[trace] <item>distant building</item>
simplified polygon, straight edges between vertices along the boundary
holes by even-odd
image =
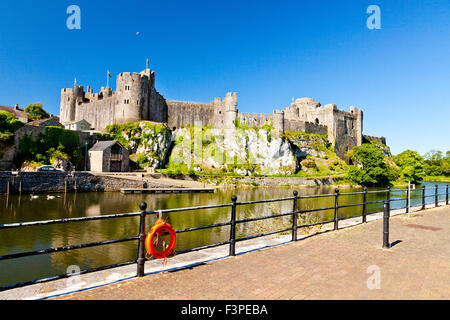
[[[122,146],[119,142],[115,141],[98,141],[88,152],[88,158],[89,170],[95,172],[129,172],[129,154],[127,149]]]
[[[24,110],[19,108],[18,104],[16,104],[15,107],[0,106],[0,111],[5,111],[10,113],[14,115],[16,118],[25,123],[29,122],[30,120],[28,116],[24,111]]]
[[[52,126],[56,126],[64,128],[64,126],[59,122],[59,118],[57,117],[53,117],[52,115],[52,117],[44,119],[32,121],[27,123],[27,126],[38,126],[43,127]]]
[[[64,125],[65,129],[76,131],[83,131],[90,130],[91,128],[91,124],[85,120],[83,119],[81,120],[69,122]]]

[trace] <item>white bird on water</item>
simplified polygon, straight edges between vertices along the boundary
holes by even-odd
[[[36,195],[31,194],[31,199],[35,199],[40,198],[38,197],[40,196]]]
[[[47,200],[50,200],[55,198],[55,196],[47,195]]]

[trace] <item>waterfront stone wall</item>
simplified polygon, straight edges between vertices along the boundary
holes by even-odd
[[[314,178],[292,177],[279,178],[257,177],[252,177],[247,176],[243,177],[233,177],[233,180],[240,183],[252,185],[267,186],[295,186],[293,185],[313,187],[318,186],[328,186],[334,183],[338,183],[343,177],[328,177]]]
[[[120,191],[121,188],[143,188],[143,181],[128,179],[120,177],[99,176],[86,172],[75,172],[71,174],[64,172],[19,172],[16,176],[9,172],[0,172],[0,193],[3,194],[7,193],[9,183],[9,192],[16,194],[20,192],[24,194],[51,192],[75,192],[98,191]],[[147,182],[148,187],[158,187],[152,186]]]

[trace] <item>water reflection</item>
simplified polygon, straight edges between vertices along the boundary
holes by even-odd
[[[229,203],[232,195],[236,193],[239,202],[276,198],[292,197],[293,188],[278,187],[280,188],[238,188],[220,189],[216,193],[178,194],[147,194],[125,195],[118,193],[98,193],[54,194],[55,198],[49,199],[43,193],[34,199],[29,195],[20,195],[0,196],[0,224],[8,223],[90,216],[139,211],[138,204],[143,201],[148,202],[148,210],[152,210]],[[139,217],[125,218],[30,227],[0,231],[0,255],[56,247],[134,236],[138,235]],[[133,260],[137,259],[137,242],[129,242],[10,260],[0,261],[0,286],[65,273],[69,265],[78,265],[82,270],[98,266]],[[169,222],[177,229],[213,224],[230,221],[230,207],[172,213],[167,216]],[[176,247],[178,251],[190,248],[228,240],[229,236],[229,226],[179,234]],[[279,202],[238,206],[236,218],[241,219],[287,212],[292,211],[293,200]],[[265,220],[265,224],[253,222],[237,224],[237,237],[246,236],[286,228],[292,224],[289,216],[284,218]],[[334,197],[305,199],[298,202],[299,208],[304,210],[334,206]],[[333,219],[334,209],[299,216],[299,223],[309,223]],[[299,195],[334,194],[334,187],[315,187],[313,188],[297,188]],[[340,218],[362,214],[362,206],[339,209]],[[339,196],[339,205],[362,202],[363,195]],[[393,191],[391,197],[403,197],[405,200],[392,203],[393,210],[406,204],[406,195],[404,191]],[[386,199],[385,193],[373,193],[367,195],[367,202]],[[417,206],[420,202],[421,190],[417,188],[412,194],[411,204]],[[369,204],[367,212],[382,211],[382,204]],[[147,230],[154,224],[156,217],[151,216],[146,220]],[[360,189],[347,188],[340,191],[345,192],[362,191]],[[427,195],[433,195],[435,190],[427,190]],[[431,197],[426,200],[432,203],[435,198]],[[425,183],[428,188],[435,183]]]

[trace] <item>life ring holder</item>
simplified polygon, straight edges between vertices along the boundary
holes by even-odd
[[[145,247],[148,254],[156,259],[166,259],[174,250],[176,242],[176,233],[173,227],[164,220],[162,216],[161,212],[158,213],[159,217],[155,224],[147,235],[145,239]],[[157,251],[154,245],[154,241],[155,237],[164,236],[167,232],[170,236],[170,242],[168,246],[162,251]]]

